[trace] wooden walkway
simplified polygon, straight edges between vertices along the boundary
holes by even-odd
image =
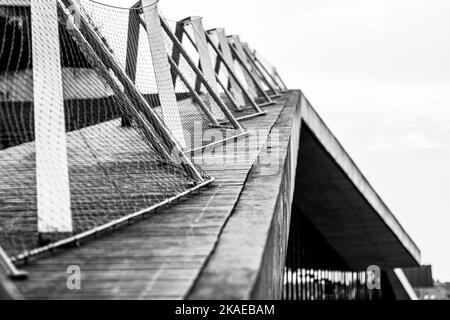
[[[37,299],[182,299],[186,297],[216,246],[222,231],[237,204],[251,168],[265,143],[269,133],[284,106],[286,97],[282,97],[276,105],[265,108],[268,114],[244,122],[245,127],[251,132],[249,136],[206,151],[202,156],[196,156],[194,160],[205,169],[208,174],[216,178],[216,182],[207,189],[175,206],[161,211],[136,224],[119,230],[91,241],[78,248],[65,250],[52,257],[41,258],[24,267],[30,275],[28,280],[16,283],[26,298]],[[67,289],[67,268],[73,265],[79,266],[82,274],[81,286],[83,290],[73,291]]]
[[[80,233],[155,205],[188,189],[190,180],[175,167],[159,165],[157,154],[152,150],[134,127],[125,128],[120,126],[120,118],[68,133],[67,138],[68,144],[67,148],[71,196],[71,204],[74,232]],[[36,179],[34,141],[0,151],[0,224],[0,244],[9,255],[13,256],[38,247],[37,226]]]

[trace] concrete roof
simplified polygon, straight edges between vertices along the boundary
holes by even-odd
[[[349,266],[357,270],[366,269],[369,265],[376,264],[383,268],[415,266],[420,263],[420,251],[383,201],[378,195],[346,152],[303,95],[302,108],[302,118],[303,122],[296,180],[296,191],[294,200],[303,212],[316,226],[338,253],[342,256]]]

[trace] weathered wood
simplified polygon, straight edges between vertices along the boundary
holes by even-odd
[[[221,240],[188,296],[188,299],[280,299],[285,255],[287,247],[290,211],[290,206],[293,196],[293,187],[291,174],[296,170],[291,170],[296,164],[300,133],[299,126],[301,122],[299,115],[299,93],[293,93],[278,118],[263,147],[268,152],[260,152],[257,160],[250,171],[245,185],[235,209],[221,236]],[[286,132],[277,136],[279,130]],[[264,277],[261,281],[258,277]]]
[[[120,298],[131,299],[184,298],[192,285],[205,262],[214,248],[223,226],[231,214],[246,180],[249,171],[267,137],[269,131],[284,105],[278,105],[268,110],[267,117],[249,120],[246,124],[250,134],[248,138],[226,143],[228,151],[225,155],[219,146],[201,155],[194,156],[193,161],[204,167],[208,174],[216,178],[216,182],[208,189],[170,208],[148,217],[141,222],[101,237],[73,250],[59,251],[57,255],[33,261],[24,269],[30,272],[29,281],[18,283],[26,298],[62,298],[111,299]],[[66,290],[65,283],[67,276],[65,269],[71,264],[79,265],[83,275],[82,286],[83,290],[76,292]],[[261,138],[257,139],[256,135],[260,129]]]

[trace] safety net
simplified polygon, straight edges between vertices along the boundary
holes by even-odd
[[[81,1],[59,1],[54,16],[48,1],[37,2],[33,8],[28,5],[0,4],[0,244],[11,257],[25,258],[75,235],[81,236],[106,226],[113,226],[128,217],[151,212],[158,207],[208,184],[212,179],[186,156],[178,139],[162,119],[161,89],[156,84],[148,40],[144,31],[135,37],[134,50],[138,55],[134,80],[127,66],[127,50],[127,32],[119,32],[122,26],[127,27],[134,11],[100,6],[96,3]],[[185,97],[185,105],[194,110],[199,109]],[[203,115],[199,112],[192,116],[202,122]],[[185,111],[180,106],[182,119]]]

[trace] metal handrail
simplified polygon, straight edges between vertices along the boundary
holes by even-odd
[[[9,277],[14,280],[18,280],[25,279],[28,277],[28,273],[24,271],[17,269],[15,265],[14,265],[9,257],[0,245],[0,271],[4,273]]]

